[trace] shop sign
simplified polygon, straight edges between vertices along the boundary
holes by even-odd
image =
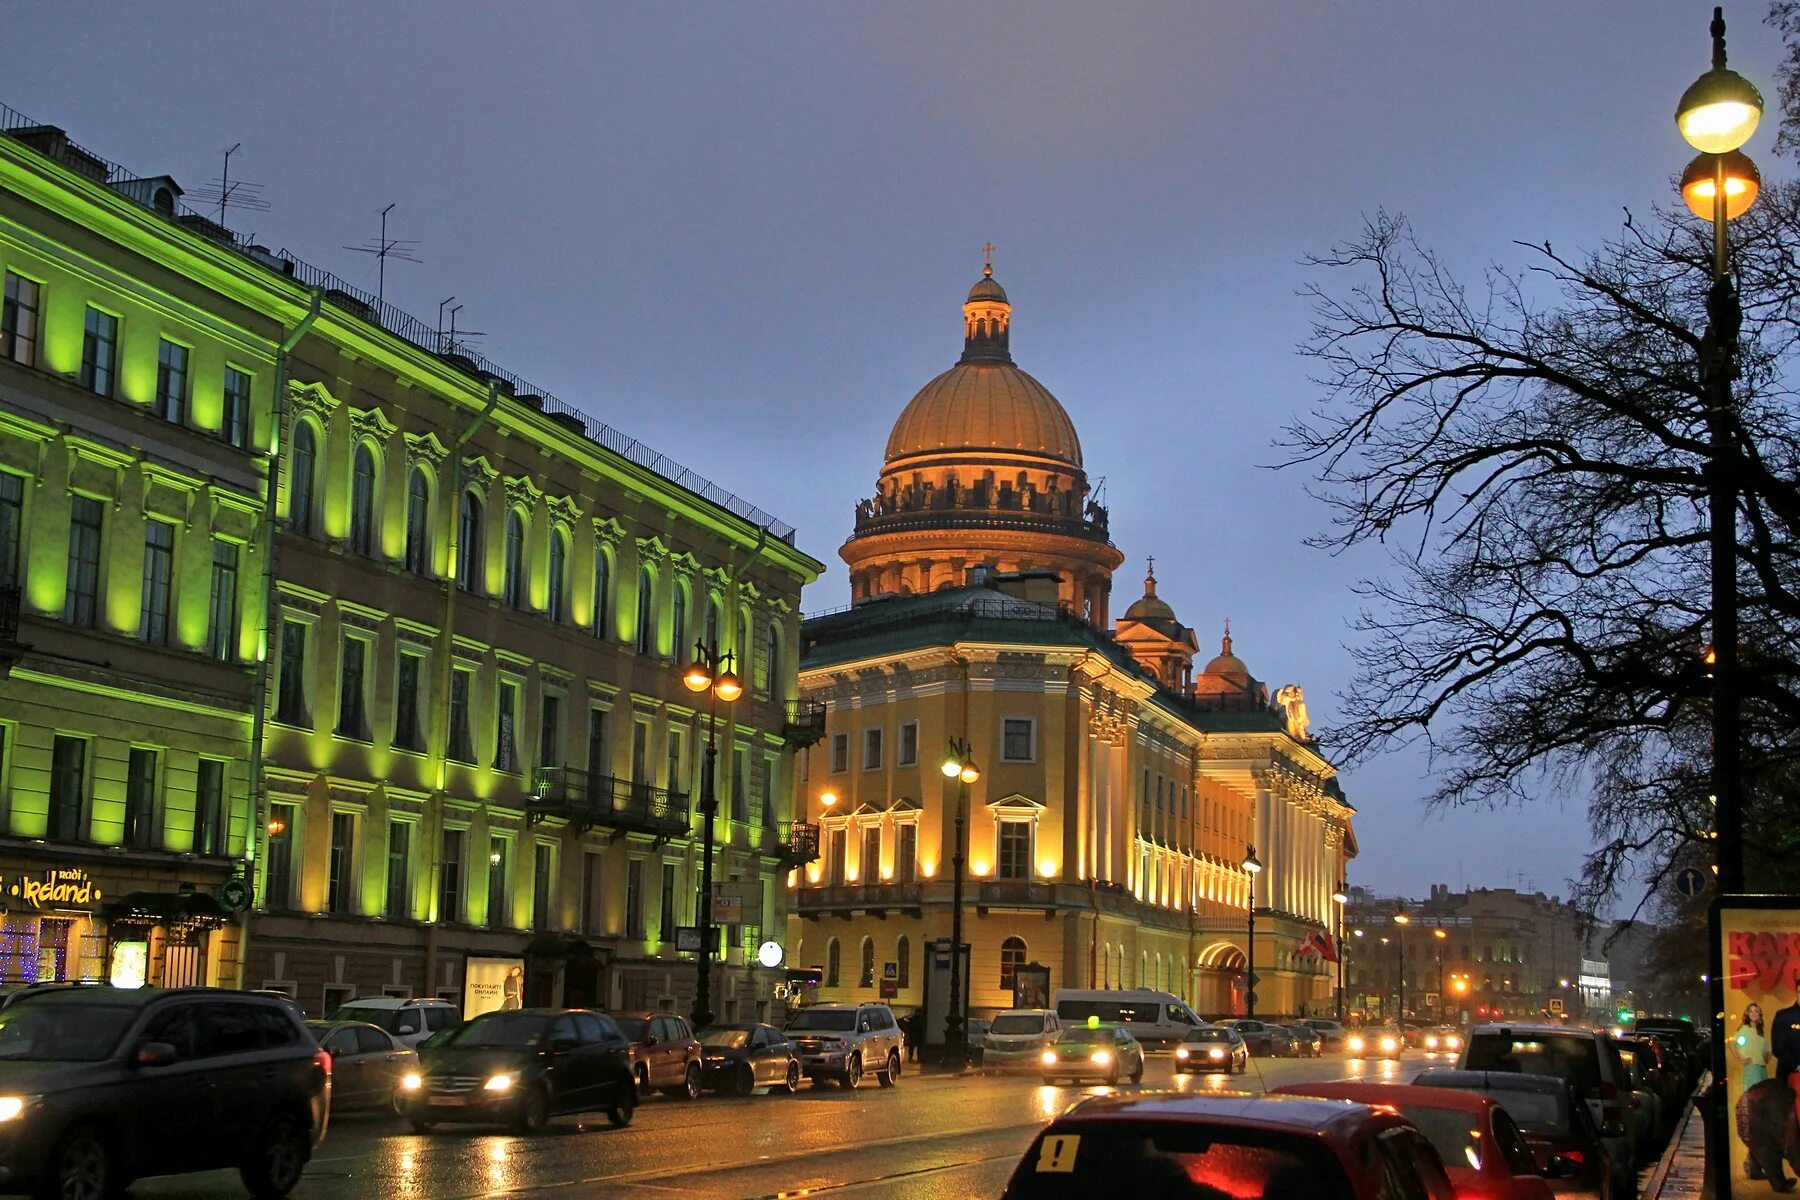
[[[34,909],[90,908],[101,899],[102,893],[83,869],[77,867],[51,868],[37,875],[20,874],[6,884],[6,895]]]

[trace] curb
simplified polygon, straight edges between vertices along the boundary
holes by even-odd
[[[1694,1098],[1689,1097],[1681,1121],[1640,1195],[1640,1200],[1663,1200],[1666,1190],[1670,1200],[1689,1195],[1699,1196],[1706,1180],[1704,1134],[1704,1121],[1697,1121],[1699,1114]],[[1676,1164],[1682,1160],[1695,1169],[1695,1177],[1690,1181],[1686,1178],[1687,1172],[1675,1173]],[[1703,1094],[1710,1080],[1710,1074],[1702,1078],[1697,1094]],[[1672,1174],[1678,1190],[1668,1191]]]

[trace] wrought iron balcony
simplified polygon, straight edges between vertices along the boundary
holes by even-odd
[[[980,883],[975,903],[980,907],[1006,907],[1051,908],[1056,907],[1056,887],[1054,883],[1025,880],[989,880]]]
[[[819,702],[791,704],[788,719],[784,726],[784,739],[790,748],[799,749],[812,746],[822,740],[826,731],[826,706]]]
[[[815,824],[800,822],[789,822],[780,857],[785,868],[794,869],[818,859],[820,843],[819,827]]]
[[[568,767],[545,767],[536,772],[534,792],[527,799],[527,821],[534,824],[550,816],[564,817],[579,830],[605,826],[621,833],[629,831],[649,832],[664,841],[687,835],[689,828],[687,795],[627,780]]]
[[[801,913],[831,910],[864,910],[879,911],[894,908],[922,906],[924,899],[924,883],[916,881],[848,884],[799,888],[793,894],[792,906]]]

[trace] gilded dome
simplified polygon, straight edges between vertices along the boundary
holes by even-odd
[[[1122,619],[1155,625],[1160,624],[1181,628],[1170,605],[1157,595],[1152,558],[1145,582],[1145,593],[1128,607]]]
[[[992,277],[991,267],[984,270],[984,275],[970,289],[967,300],[971,302],[978,301],[996,301],[1002,303],[1009,303],[1007,295],[1003,287]]]
[[[1248,682],[1251,678],[1247,666],[1233,652],[1233,646],[1227,621],[1226,631],[1222,639],[1221,653],[1206,664],[1204,674]]]
[[[999,450],[1041,455],[1079,467],[1082,462],[1080,444],[1071,419],[1056,398],[1032,376],[1008,362],[963,361],[936,377],[918,392],[896,421],[886,447],[887,462],[915,455],[961,450]]]

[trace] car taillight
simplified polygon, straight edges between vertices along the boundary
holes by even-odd
[[[333,1064],[331,1055],[322,1048],[315,1050],[314,1059],[315,1064],[328,1076],[332,1073]]]
[[[1600,1097],[1602,1101],[1615,1100],[1619,1099],[1619,1088],[1614,1084],[1602,1081],[1599,1088]]]
[[[1558,1152],[1560,1156],[1568,1159],[1579,1165],[1585,1165],[1585,1152],[1577,1149],[1570,1149]]]

